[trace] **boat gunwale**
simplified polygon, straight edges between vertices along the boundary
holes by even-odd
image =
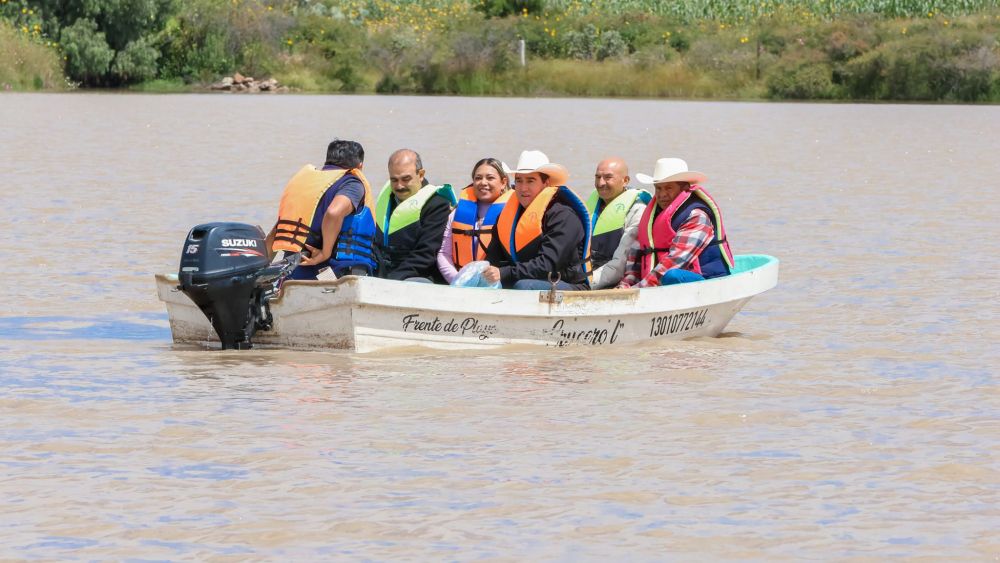
[[[287,280],[283,282],[282,287],[293,287],[297,286],[312,287],[337,287],[345,283],[363,280],[380,280],[376,283],[402,281],[404,280],[392,280],[370,276],[356,276],[350,275],[331,280]],[[724,276],[685,283],[685,286],[715,282],[729,282],[734,279],[745,275],[764,270],[779,264],[779,260],[773,256],[761,254],[743,254],[735,257],[740,258],[766,258],[765,262],[750,269]],[[628,289],[608,288],[604,289],[576,290],[554,290],[558,293],[575,296],[580,295],[589,295],[600,297],[637,293],[639,289],[634,287]],[[448,288],[458,290],[481,290],[492,289],[493,291],[512,292],[519,294],[530,294],[532,290],[497,289],[476,287],[457,287],[441,284],[425,284],[419,286],[430,287],[438,289]],[[153,275],[157,281],[162,281],[166,283],[175,283],[179,282],[178,274],[166,273],[158,273]],[[284,294],[282,290],[271,302],[279,302]],[[645,289],[664,289],[670,286],[659,286]],[[551,290],[544,289],[535,291],[547,292]]]
[[[464,314],[531,317],[600,317],[625,314],[664,313],[716,305],[755,296],[774,287],[777,282],[778,259],[768,255],[752,254],[737,256],[746,260],[763,259],[762,263],[750,269],[723,277],[676,285],[651,288],[641,292],[637,289],[569,290],[519,290],[479,288],[461,288],[441,285],[409,282],[408,292],[400,292],[396,280],[366,277],[347,276],[334,280],[287,280],[278,294],[270,302],[278,314],[287,300],[286,288],[299,287],[335,291],[307,292],[308,297],[317,297],[307,309],[334,307],[393,309],[404,311],[425,311],[443,314]],[[156,278],[166,283],[176,283],[176,275],[157,273]],[[351,295],[346,297],[337,288],[351,289]]]

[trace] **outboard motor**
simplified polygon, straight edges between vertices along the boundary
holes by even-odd
[[[260,227],[237,223],[217,222],[195,226],[189,233],[183,247],[178,276],[180,289],[197,305],[211,322],[220,339],[223,349],[252,349],[252,337],[258,329],[269,329],[272,321],[267,301],[276,294],[280,280],[293,270],[300,259],[299,254],[270,266],[263,232]]]

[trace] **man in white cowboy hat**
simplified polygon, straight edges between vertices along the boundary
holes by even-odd
[[[640,221],[637,242],[630,251],[625,275],[618,287],[649,287],[689,282],[723,276],[731,273],[733,260],[719,208],[715,201],[701,185],[707,178],[704,174],[689,170],[686,162],[679,158],[661,158],[656,162],[652,176],[637,173],[636,178],[644,184],[653,184],[655,188],[655,202],[647,206]]]
[[[379,263],[379,277],[396,280],[445,283],[435,262],[451,209],[458,203],[450,185],[446,184],[439,186],[431,185],[425,178],[425,171],[419,154],[409,149],[399,149],[391,155],[388,162],[389,179],[379,196],[375,206],[376,235],[375,240]]]
[[[546,155],[540,151],[527,150],[521,153],[516,168],[508,171],[515,179],[514,196],[507,201],[494,227],[485,256],[492,266],[483,272],[483,277],[490,283],[501,282],[503,287],[517,289],[550,289],[554,280],[557,289],[576,290],[588,289],[589,238],[588,233],[589,218],[584,203],[564,185],[568,179],[568,171],[562,165],[551,163]]]
[[[599,289],[614,287],[623,277],[629,249],[636,240],[640,219],[647,205],[652,198],[649,192],[629,187],[629,169],[621,157],[609,157],[598,163],[594,178],[595,189],[587,200],[587,207],[591,217],[591,243],[593,267],[592,288]]]

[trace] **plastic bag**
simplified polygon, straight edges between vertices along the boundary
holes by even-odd
[[[474,261],[462,267],[455,279],[452,281],[451,285],[457,287],[476,287],[498,289],[502,287],[499,281],[491,283],[484,278],[482,274],[491,264],[487,261]]]

